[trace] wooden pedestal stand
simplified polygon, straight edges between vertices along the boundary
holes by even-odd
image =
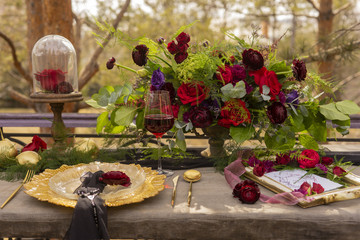
[[[69,102],[76,102],[84,100],[81,93],[59,94],[36,93],[30,95],[34,102],[43,103],[49,103],[54,116],[51,129],[51,133],[55,142],[55,144],[59,144],[63,143],[67,136],[66,129],[65,125],[62,118],[62,112],[64,107],[64,103]]]

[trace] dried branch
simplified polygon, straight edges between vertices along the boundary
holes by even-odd
[[[81,37],[82,20],[78,18],[76,14],[73,11],[73,17],[76,23],[75,28],[75,33],[74,46],[76,51],[77,61],[77,65],[79,66],[81,54],[81,50],[82,50],[80,45]]]
[[[15,90],[11,87],[7,88],[7,89],[11,98],[29,107],[34,108],[35,106],[33,100],[27,96]]]
[[[347,10],[351,5],[351,3],[348,3],[339,8],[334,10],[334,15],[336,15],[343,11]]]
[[[103,51],[103,48],[99,46],[97,46],[97,47],[85,68],[80,75],[79,82],[79,89],[82,89],[99,70],[99,66],[96,62],[100,55]],[[113,23],[113,26],[116,30],[118,26],[129,6],[131,0],[126,0],[125,4],[124,5],[119,13]],[[108,44],[109,40],[113,37],[113,35],[109,33],[106,37],[103,46],[104,47]]]
[[[354,80],[355,79],[359,78],[360,76],[360,72],[358,72],[352,75],[347,77],[338,83],[334,89],[333,90],[334,93],[340,90],[341,87]]]
[[[303,61],[307,63],[312,62],[319,61],[323,61],[331,58],[337,55],[341,55],[346,52],[350,52],[356,50],[360,48],[360,41],[356,41],[346,45],[334,47],[323,51],[321,51],[314,55],[312,55],[302,58]]]
[[[17,57],[16,50],[16,49],[11,39],[5,35],[5,34],[0,31],[0,37],[4,39],[8,44],[11,49],[12,56],[14,65],[15,67],[24,78],[31,86],[32,84],[32,78],[22,66]]]
[[[311,4],[313,8],[319,12],[320,12],[320,10],[316,5],[313,0],[307,0],[307,2]]]

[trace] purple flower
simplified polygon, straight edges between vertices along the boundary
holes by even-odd
[[[286,103],[290,103],[296,106],[299,104],[299,95],[297,91],[296,90],[292,90],[288,95],[287,93],[286,99]]]
[[[154,71],[152,75],[151,82],[152,86],[155,87],[156,90],[158,90],[164,85],[165,81],[165,77],[163,73],[161,71],[159,67],[158,69]]]
[[[220,108],[219,104],[217,100],[214,100],[210,98],[209,98],[205,100],[201,103],[201,107],[202,106],[210,110],[213,114],[216,119],[219,117],[221,110],[221,106]]]
[[[183,121],[187,123],[190,121],[190,113],[188,112],[184,112],[183,115]]]
[[[286,101],[286,98],[284,93],[281,91],[280,91],[278,95],[279,100],[283,105]]]
[[[322,164],[316,164],[315,167],[319,168],[321,170],[325,173],[327,173],[328,170],[326,166]]]
[[[249,165],[249,166],[253,167],[261,162],[260,161],[260,160],[255,157],[256,156],[253,156],[249,157],[248,161],[247,161]]]
[[[248,94],[252,92],[254,88],[244,80],[242,80],[245,84],[246,93]]]

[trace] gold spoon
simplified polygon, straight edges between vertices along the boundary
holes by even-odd
[[[191,169],[184,172],[183,177],[186,181],[190,182],[190,186],[188,196],[188,206],[190,206],[191,199],[192,195],[192,183],[200,180],[201,176],[201,173],[199,171]]]

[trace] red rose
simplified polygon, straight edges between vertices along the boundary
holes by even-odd
[[[305,79],[306,77],[307,71],[306,66],[304,62],[300,60],[295,59],[294,58],[292,67],[294,78],[295,76],[296,80],[301,81]]]
[[[263,93],[263,86],[265,85],[269,87],[270,91],[269,95],[271,98],[271,100],[275,100],[277,95],[280,93],[282,86],[279,82],[276,75],[274,71],[269,71],[264,67],[262,67],[262,68],[256,71],[249,71],[249,75],[254,77],[254,80],[256,84],[260,87],[260,93]]]
[[[286,108],[282,103],[278,102],[274,102],[267,108],[267,112],[266,112],[268,117],[273,124],[281,124],[286,120],[287,116],[287,112]]]
[[[311,195],[311,186],[308,182],[304,182],[300,187],[299,191],[305,195]]]
[[[178,64],[182,63],[188,56],[188,53],[186,52],[179,52],[178,54],[177,52],[174,58],[176,63]]]
[[[199,128],[203,128],[207,127],[211,125],[213,120],[211,113],[209,109],[202,106],[193,106],[189,111],[189,117],[194,127]]]
[[[218,125],[228,128],[230,128],[231,125],[236,126],[240,125],[242,123],[249,123],[251,122],[250,113],[248,109],[246,108],[245,104],[246,103],[239,99],[232,99],[230,100],[225,102],[224,106],[221,108],[221,112],[220,114],[222,118],[218,121]]]
[[[299,167],[304,168],[314,168],[316,164],[318,164],[320,160],[320,158],[319,154],[315,151],[311,149],[305,149],[307,150],[303,150],[297,160],[299,164]]]
[[[26,145],[22,150],[22,152],[29,151],[33,151],[38,152],[42,150],[46,150],[47,149],[47,145],[39,136],[35,135],[34,135],[32,139],[32,142]]]
[[[290,155],[286,154],[280,154],[276,155],[276,165],[285,165],[289,164],[291,160]]]
[[[207,98],[209,90],[205,87],[197,83],[184,83],[177,89],[177,94],[180,100],[183,104],[191,104],[191,106],[199,105],[203,100]]]
[[[333,169],[333,174],[334,174],[341,177],[342,176],[346,173],[346,171],[340,167],[339,166],[335,166]]]
[[[225,67],[224,67],[219,66],[218,68],[218,72],[220,72],[216,74],[217,79],[224,85],[225,85],[232,82],[233,77],[232,74],[231,67],[230,67],[226,65]]]
[[[255,175],[259,177],[263,176],[265,173],[266,172],[264,164],[261,161],[258,165],[257,163],[253,169],[254,176]]]
[[[254,182],[250,180],[245,180],[242,182],[237,184],[233,190],[233,196],[239,199],[242,203],[253,204],[260,198],[260,190],[257,184]]]
[[[176,38],[177,41],[179,45],[184,44],[188,44],[186,43],[190,42],[190,35],[184,32],[181,32]]]
[[[141,45],[137,45],[133,50],[132,52],[132,56],[134,63],[138,65],[139,66],[144,66],[147,62],[147,57],[149,49],[146,45],[142,44]]]
[[[261,53],[255,50],[251,49],[247,49],[242,52],[242,61],[245,66],[250,70],[254,70],[253,71],[260,69],[264,66],[264,61],[263,57]]]
[[[324,188],[320,185],[322,184],[318,184],[314,182],[313,183],[312,192],[319,194],[325,191],[324,190]]]
[[[330,157],[325,157],[327,156],[321,158],[321,163],[325,165],[331,165],[334,161],[334,159]]]
[[[34,74],[37,81],[40,81],[41,87],[46,91],[48,91],[55,92],[56,88],[56,86],[60,83],[65,81],[65,75],[66,73],[59,69],[56,70],[52,69],[45,69],[41,72],[37,73]]]
[[[105,173],[103,173],[100,178],[99,176],[99,181],[109,185],[121,185],[127,187],[131,185],[131,183],[130,179],[124,172],[118,171],[110,171]]]

